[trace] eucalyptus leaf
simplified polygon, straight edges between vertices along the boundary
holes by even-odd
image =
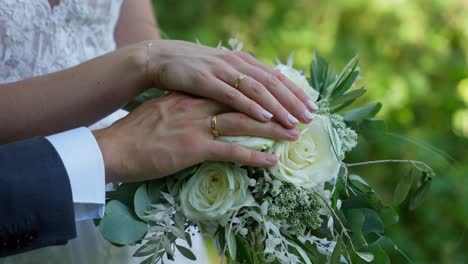
[[[368,244],[367,243],[362,233],[363,226],[365,221],[365,217],[361,209],[352,209],[348,211],[347,216],[348,221],[350,229],[351,229],[351,237],[354,244],[356,248],[360,248],[365,246]]]
[[[379,103],[374,103],[372,104],[367,105],[347,111],[342,114],[344,118],[345,121],[357,121],[362,120],[366,118],[370,118],[375,116],[380,110],[383,104]]]
[[[134,202],[134,209],[137,216],[141,219],[145,218],[146,212],[150,207],[150,203],[147,192],[147,186],[146,184],[142,184],[137,190],[135,193]]]
[[[414,210],[420,206],[427,196],[428,195],[432,180],[432,178],[428,178],[427,180],[423,182],[423,184],[419,187],[411,198],[410,201],[410,207],[409,205],[410,210]]]
[[[375,257],[374,258],[374,254],[367,252],[360,252],[356,251],[355,253],[362,259],[366,261],[367,262],[371,262],[373,261]]]
[[[408,175],[403,175],[397,185],[393,193],[393,205],[397,206],[401,204],[406,198],[410,192],[413,181],[413,172],[412,174],[413,168]]]
[[[124,204],[132,210],[134,210],[134,195],[137,190],[141,185],[143,183],[139,182],[136,182],[132,183],[124,183],[119,185],[112,191],[106,192],[106,199],[109,200],[117,200]]]
[[[162,202],[163,201],[161,193],[161,188],[163,184],[164,183],[160,180],[153,180],[147,184],[147,194],[151,204],[157,204]]]
[[[105,214],[100,223],[99,229],[103,237],[110,242],[122,245],[129,245],[143,238],[148,228],[147,224],[137,219],[129,208],[125,205],[117,200],[114,200],[107,203]]]
[[[195,261],[197,259],[195,255],[193,254],[191,250],[187,248],[180,245],[176,245],[176,247],[181,254],[188,259]]]
[[[387,207],[382,209],[379,211],[379,214],[383,222],[385,227],[388,227],[393,225],[399,222],[399,214],[391,207]]]
[[[360,134],[364,136],[366,139],[371,140],[375,140],[380,139],[385,136],[386,126],[384,120],[375,118],[368,118],[370,119],[365,119],[360,123],[359,128]]]

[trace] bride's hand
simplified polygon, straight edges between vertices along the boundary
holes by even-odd
[[[148,67],[149,78],[153,80],[156,87],[168,90],[179,91],[212,99],[230,106],[235,109],[246,114],[259,121],[266,122],[273,118],[285,127],[290,128],[294,127],[298,121],[308,124],[312,119],[312,112],[318,108],[304,92],[285,76],[260,62],[245,52],[233,52],[204,46],[182,41],[168,41],[160,40],[152,42],[147,51],[149,56]],[[247,75],[236,88],[236,80],[243,74]]]
[[[214,160],[229,161],[259,167],[268,167],[276,165],[277,159],[274,155],[248,149],[233,143],[224,142],[215,140],[211,130],[211,120],[213,116],[217,116],[216,128],[220,135],[253,135],[284,140],[296,140],[300,133],[295,129],[286,129],[275,122],[259,122],[242,113],[226,112],[231,110],[219,103],[206,99],[199,99],[176,93],[172,93],[162,97],[146,102],[123,119],[105,129],[94,132],[105,161],[107,182],[123,181],[125,182],[151,179],[165,176],[206,160]]]

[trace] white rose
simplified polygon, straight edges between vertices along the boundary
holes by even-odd
[[[268,151],[279,157],[277,165],[269,169],[272,175],[279,180],[291,183],[291,184],[305,188],[313,188],[325,182],[336,178],[340,169],[340,163],[333,149],[337,150],[341,149],[341,143],[336,135],[336,131],[332,127],[329,118],[324,116],[316,115],[313,121],[309,124],[303,125],[299,125],[298,128],[301,132],[300,138],[296,141],[291,142],[287,141],[275,143]]]
[[[247,171],[233,164],[222,162],[204,162],[198,169],[192,177],[186,182],[181,191],[180,195],[181,207],[183,212],[186,217],[196,222],[203,221],[216,221],[223,225],[225,224],[233,212],[242,207],[248,206],[254,204],[254,198],[248,189],[249,183],[249,179],[247,175]]]
[[[222,141],[235,143],[253,150],[260,150],[258,151],[264,150],[269,148],[274,144],[274,140],[266,138],[259,137],[245,136],[221,136],[216,138],[218,139],[216,140],[221,140]]]
[[[281,64],[277,64],[274,69],[278,70],[293,82],[307,93],[314,102],[317,101],[317,100],[319,96],[319,92],[312,88],[309,83],[305,76],[303,75],[297,70],[287,65]]]

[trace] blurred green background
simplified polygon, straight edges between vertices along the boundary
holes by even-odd
[[[442,150],[456,160],[448,163],[434,152],[405,140],[387,137],[375,142],[361,142],[359,147],[348,157],[347,162],[389,158],[420,159],[434,166],[437,172],[429,197],[419,209],[410,212],[405,204],[399,208],[401,215],[400,223],[392,227],[390,235],[405,253],[416,263],[468,263],[468,133],[468,0],[356,0],[342,1],[294,0],[245,0],[233,1],[211,0],[200,1],[184,0],[153,0],[160,28],[171,38],[192,41],[198,40],[204,44],[214,46],[222,39],[225,43],[230,37],[237,36],[256,57],[271,65],[276,57],[284,62],[290,53],[295,52],[295,67],[308,70],[313,50],[317,50],[339,71],[352,56],[359,55],[363,78],[362,83],[369,91],[357,104],[364,104],[370,101],[380,101],[385,105],[378,116],[386,120],[390,131],[426,142]],[[361,175],[380,191],[384,199],[388,199],[400,176],[410,170],[408,165],[375,165],[352,171]],[[396,263],[405,263],[400,259],[392,259]]]

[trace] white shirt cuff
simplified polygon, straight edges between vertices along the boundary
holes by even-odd
[[[69,177],[74,205],[75,213],[75,220],[78,221],[102,217],[104,213],[105,199],[105,176],[104,161],[99,147],[93,135],[89,129],[82,127],[46,137],[56,149],[64,165]]]

